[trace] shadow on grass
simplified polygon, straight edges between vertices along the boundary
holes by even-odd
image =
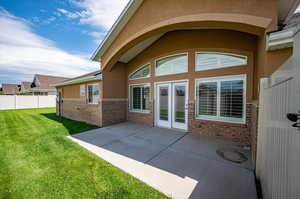
[[[99,128],[98,126],[92,125],[82,122],[69,119],[61,116],[57,116],[56,113],[42,113],[41,115],[45,117],[61,124],[67,129],[70,135],[76,134],[79,133],[90,130]]]

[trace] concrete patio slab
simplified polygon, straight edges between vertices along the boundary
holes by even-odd
[[[192,154],[203,156],[209,159],[211,159],[219,161],[224,163],[231,164],[238,167],[241,167],[253,170],[254,168],[251,157],[251,153],[249,150],[245,150],[240,147],[240,144],[210,137],[206,136],[201,136],[193,134],[188,134],[173,145],[172,144],[171,148],[176,150],[185,152],[185,153],[189,154],[194,153]],[[220,157],[216,152],[217,149],[226,149],[228,148],[232,148],[242,152],[247,158],[248,160],[244,162],[239,164],[237,163],[231,162]]]
[[[237,144],[202,136],[195,135],[173,130],[146,126],[128,122],[83,133],[68,137],[100,157],[167,195],[176,199],[200,198],[207,199],[222,199],[226,198],[235,199],[256,199],[256,191],[253,171],[249,165],[232,163],[219,157],[216,154],[216,149],[223,147],[233,147],[240,148]]]
[[[142,162],[146,162],[160,153],[163,149],[167,147],[167,145],[153,144],[152,140],[143,139],[139,136],[131,136],[115,142],[114,142],[109,145],[108,145],[101,147],[108,150],[122,155],[133,159]]]
[[[189,199],[204,198],[214,199],[225,198],[248,198],[246,199],[256,198],[255,184],[253,172],[242,168],[230,165],[214,160],[192,154],[188,154],[184,152],[168,149],[150,162],[148,164],[154,167],[177,175],[183,178],[189,178],[197,181],[197,184],[190,196]]]

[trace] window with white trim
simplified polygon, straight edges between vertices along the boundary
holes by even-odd
[[[99,84],[90,84],[88,85],[87,86],[87,103],[90,104],[98,104],[99,100]]]
[[[247,58],[246,56],[231,54],[222,53],[202,52],[198,52],[200,53],[196,53],[196,71],[200,71],[214,69],[228,67],[244,65],[248,64],[247,63]]]
[[[141,84],[139,85],[131,85],[129,86],[130,92],[129,91],[130,110],[136,112],[149,112],[150,108],[149,110],[150,89],[150,85],[148,84]]]
[[[130,80],[137,79],[150,77],[150,64],[147,64],[141,67],[137,70],[131,74],[130,73],[129,78]]]
[[[202,119],[243,123],[245,122],[245,110],[246,88],[245,83],[246,79],[244,75],[240,76],[235,76],[219,78],[208,78],[196,80],[196,119]]]
[[[188,56],[185,52],[185,54],[181,54],[175,55],[170,56],[159,59],[156,62],[156,70],[155,72],[156,76],[168,75],[173,74],[183,73],[188,72]]]
[[[80,96],[85,96],[85,85],[83,84],[81,85],[80,86]]]

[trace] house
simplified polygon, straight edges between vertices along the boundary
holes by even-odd
[[[4,95],[14,95],[19,94],[19,85],[15,84],[2,84],[2,91]]]
[[[297,5],[295,0],[241,0],[237,1],[177,0],[168,1],[154,0],[131,0],[128,4],[91,58],[101,63],[101,83],[99,89],[100,97],[97,109],[98,115],[85,118],[87,122],[103,126],[125,121],[131,121],[167,128],[174,128],[204,135],[216,137],[256,147],[256,137],[259,91],[259,78],[268,77],[292,55],[292,45],[287,34],[278,33],[277,37],[269,37],[270,33],[278,31],[280,26],[291,14]],[[67,117],[76,118],[73,114],[76,110],[76,115],[87,114],[87,109],[74,105],[70,108],[63,103],[72,98],[76,100],[79,96],[80,92],[79,85],[58,87],[62,97],[62,115]],[[82,97],[82,103],[86,97]]]
[[[33,83],[32,81],[30,92],[31,92],[35,95],[56,95],[56,90],[54,86],[53,85],[59,82],[60,82],[70,79],[65,77],[52,76],[48,75],[37,74],[34,76]]]
[[[89,123],[96,125],[101,126],[101,122],[100,105],[99,101],[100,97],[100,93],[99,93],[101,85],[102,80],[102,76],[100,71],[96,71],[91,73],[90,73],[60,82],[54,85],[57,89],[58,93],[57,108],[57,114],[60,115],[77,120]]]
[[[20,93],[30,93],[31,86],[32,82],[21,82],[20,89]]]

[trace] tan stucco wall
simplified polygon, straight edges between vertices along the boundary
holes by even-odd
[[[188,80],[188,93],[189,97],[188,101],[189,107],[188,131],[218,137],[246,144],[250,144],[250,130],[249,126],[251,121],[251,114],[248,107],[251,107],[251,102],[254,98],[254,67],[256,67],[255,59],[257,50],[257,36],[245,33],[235,31],[225,30],[182,30],[170,32],[166,34],[152,45],[145,50],[128,63],[126,69],[126,76],[128,76],[137,69],[147,63],[151,63],[151,77],[137,80],[127,80],[127,84],[151,83],[150,96],[150,113],[143,113],[127,112],[127,119],[133,121],[143,123],[153,126],[155,122],[154,113],[156,101],[154,95],[155,90],[154,83],[157,82],[179,80]],[[199,78],[234,75],[247,74],[247,115],[245,124],[236,124],[225,122],[206,121],[195,119],[194,111],[195,109],[195,79]],[[239,66],[195,72],[195,53],[199,51],[220,52],[244,55],[248,57],[248,64],[243,66]],[[188,72],[174,75],[155,76],[155,60],[159,58],[178,53],[188,53]]]
[[[267,54],[267,67],[263,68],[265,69],[263,77],[264,76],[269,76],[274,72],[286,61],[287,61],[290,56],[292,56],[293,50],[293,48],[288,48],[284,49],[272,51],[269,51]]]
[[[77,84],[69,85],[64,86],[60,87],[63,91],[63,98],[79,98],[84,101],[86,98],[86,96],[80,96],[80,85],[86,85],[90,84],[99,83],[99,88],[101,92],[102,85],[102,81],[89,81],[91,82]],[[104,93],[100,92],[100,99],[103,94]]]
[[[198,27],[203,27],[207,28],[212,27],[217,27],[227,29],[235,29],[241,31],[249,32],[256,34],[264,35],[265,31],[269,31],[276,30],[277,26],[277,0],[238,0],[240,1],[232,0],[167,0],[163,1],[159,0],[145,0],[137,11],[101,58],[102,68],[115,63],[120,55],[137,42],[145,38],[162,32],[166,32],[171,30]]]
[[[127,72],[127,76],[141,66],[147,63],[151,63],[151,78],[136,80],[130,80],[129,83],[154,82],[176,80],[189,79],[189,99],[194,99],[194,79],[197,78],[220,76],[243,74],[247,74],[247,97],[249,101],[253,99],[253,73],[255,65],[254,60],[256,48],[257,37],[249,34],[234,31],[224,30],[190,30],[186,31],[177,31],[169,32],[140,54],[127,64],[126,70]],[[195,72],[195,52],[199,51],[221,52],[238,54],[248,56],[248,66],[228,67],[226,68]],[[179,53],[183,53],[187,52],[189,56],[189,72],[187,73],[173,75],[169,75],[156,77],[154,73],[155,71],[155,59],[169,55]]]
[[[104,71],[102,72],[103,82],[103,91],[102,91],[104,100],[105,99],[116,98],[126,98],[126,65],[121,63],[116,63],[113,69],[109,71]]]

